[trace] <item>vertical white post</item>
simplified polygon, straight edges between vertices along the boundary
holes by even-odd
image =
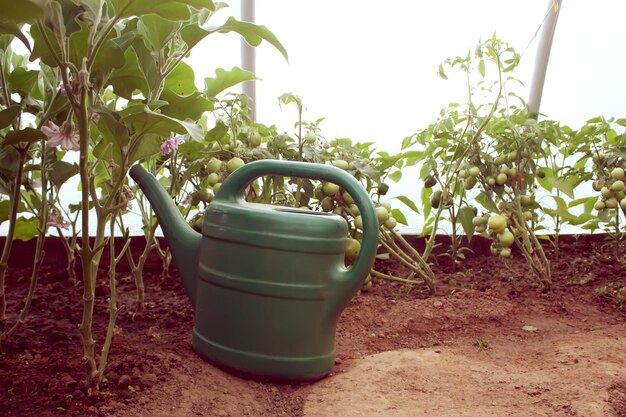
[[[256,74],[256,63],[255,48],[251,47],[242,37],[241,42],[241,53],[242,69]],[[253,122],[256,122],[256,89],[255,80],[244,82],[242,86],[243,94],[249,96],[251,101],[249,102],[250,117]],[[246,22],[255,23],[255,0],[241,0],[241,20]]]
[[[548,64],[551,48],[558,18],[561,7],[562,0],[548,0],[549,2],[545,21],[542,27],[536,57],[528,102],[529,117],[537,120],[539,111]]]

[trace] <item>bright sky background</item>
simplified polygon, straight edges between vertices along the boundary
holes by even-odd
[[[530,87],[538,36],[549,2],[545,0],[514,1],[506,0],[371,1],[367,0],[263,0],[256,3],[256,23],[266,25],[285,46],[289,54],[289,63],[270,45],[262,44],[257,50],[257,120],[265,124],[275,124],[290,132],[296,116],[294,109],[280,109],[276,97],[285,92],[291,92],[301,97],[307,109],[304,118],[311,121],[325,116],[322,128],[326,138],[343,137],[380,142],[380,149],[393,150],[402,139],[435,120],[441,108],[450,101],[465,101],[463,79],[443,81],[437,74],[438,64],[447,58],[465,54],[474,48],[479,39],[490,37],[494,32],[523,55],[521,66],[515,76]],[[626,60],[626,36],[620,35],[626,10],[626,3],[621,0],[564,0],[557,26],[548,69],[541,109],[548,117],[576,127],[595,115],[626,116],[626,82],[622,81]],[[237,34],[216,35],[192,52],[191,62],[200,80],[213,74],[214,68],[240,65],[240,42]],[[239,15],[240,3],[235,1],[220,16]]]
[[[398,151],[401,140],[436,120],[440,110],[450,102],[466,101],[464,78],[459,77],[442,80],[437,73],[438,65],[447,58],[464,55],[473,50],[478,41],[489,37],[495,32],[497,37],[508,42],[523,56],[520,66],[514,76],[530,87],[540,29],[546,15],[550,0],[440,0],[436,1],[304,0],[263,0],[256,3],[256,23],[267,26],[285,46],[289,54],[289,63],[277,51],[266,43],[257,48],[257,120],[267,125],[276,124],[280,129],[292,133],[297,114],[294,107],[280,108],[277,98],[283,93],[291,92],[301,97],[306,108],[304,119],[311,122],[323,116],[322,132],[326,138],[347,137],[360,141],[376,141],[379,149],[391,152]],[[626,83],[623,78],[626,61],[626,36],[621,35],[626,6],[624,0],[563,0],[554,38],[540,111],[548,117],[575,128],[596,115],[626,117]],[[212,76],[216,67],[240,66],[240,39],[235,33],[211,37],[192,52],[190,63],[196,71],[199,83],[207,76]],[[421,183],[416,180],[418,173],[408,170],[400,184],[392,184],[390,195],[404,194],[418,201]],[[216,17],[240,16],[240,3],[235,1]],[[411,223],[409,230],[421,230],[421,219],[404,210]],[[528,99],[528,91],[517,90],[522,97]]]

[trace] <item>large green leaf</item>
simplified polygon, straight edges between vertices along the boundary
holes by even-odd
[[[36,217],[28,218],[21,217],[17,218],[14,235],[14,239],[22,240],[23,241],[27,241],[31,239],[37,235],[39,226],[39,219]]]
[[[98,122],[98,128],[100,132],[107,140],[118,144],[120,148],[125,146],[130,142],[130,138],[128,130],[125,124],[117,120],[112,113],[105,111],[100,113],[100,118]]]
[[[12,35],[18,38],[27,48],[30,52],[31,48],[30,43],[28,39],[21,30],[19,26],[13,21],[8,20],[4,17],[0,17],[0,34],[7,34]]]
[[[45,7],[48,0],[0,0],[0,10],[2,10],[2,18],[8,21],[16,23],[29,22],[43,16]]]
[[[34,142],[46,138],[46,135],[40,130],[28,127],[27,128],[15,131],[10,131],[6,136],[4,142],[5,145],[12,145],[17,144],[20,142]]]
[[[38,100],[43,100],[43,96],[39,87],[39,75],[40,71],[36,70],[28,70],[22,67],[18,67],[10,73],[9,78],[13,91],[21,93],[32,97]]]
[[[32,63],[37,59],[41,59],[42,62],[51,67],[57,67],[58,65],[54,55],[61,56],[61,50],[57,38],[52,30],[44,26],[44,28],[48,41],[49,39],[50,46],[54,52],[50,51],[50,49],[37,25],[31,25],[30,33],[34,43],[32,51],[29,58]]]
[[[200,141],[203,137],[202,128],[195,123],[189,121],[185,121],[173,118],[163,114],[152,111],[148,106],[144,106],[143,111],[126,116],[121,121],[125,124],[132,127],[135,136],[140,137],[146,134],[153,133],[165,137],[169,137],[173,131],[180,134],[188,134],[192,139]]]
[[[11,203],[9,199],[5,199],[5,200],[0,201],[0,223],[2,223],[7,220],[9,219],[10,209],[10,203]],[[26,209],[24,204],[21,200],[18,206],[18,212],[22,212]]]
[[[251,81],[256,79],[254,74],[237,67],[233,67],[229,72],[220,68],[216,69],[216,75],[213,79],[209,77],[205,78],[205,93],[207,97],[215,97],[220,93],[229,88],[245,81]]]
[[[591,213],[594,209],[595,203],[596,203],[598,199],[595,195],[590,197],[585,197],[581,198],[571,201],[568,205],[569,208],[575,207],[579,205],[583,205],[584,209],[584,212],[589,213]]]
[[[8,107],[0,112],[0,129],[3,129],[11,125],[16,118],[20,115],[21,111],[21,105],[13,104]]]
[[[140,18],[137,24],[137,32],[144,37],[144,38],[151,47],[152,51],[159,51],[165,47],[175,35],[181,26],[181,23],[165,19],[155,14],[148,14]]]
[[[230,17],[224,24],[218,27],[209,28],[208,31],[211,33],[217,32],[221,33],[234,32],[238,33],[243,36],[246,41],[251,45],[255,47],[260,45],[263,40],[267,41],[277,49],[288,60],[288,54],[286,50],[271,31],[270,31],[264,26],[260,25],[256,25],[252,23],[239,21],[232,17]]]
[[[164,89],[161,95],[160,99],[169,103],[161,108],[162,113],[178,119],[186,119],[197,120],[207,111],[213,110],[214,106],[213,103],[205,98],[202,93],[197,92],[187,95],[179,95],[168,89]]]
[[[551,181],[555,188],[562,192],[569,197],[573,199],[574,199],[574,190],[572,185],[568,180],[567,178],[555,178]]]
[[[166,88],[180,95],[184,95],[191,94],[197,91],[197,88],[195,82],[195,74],[192,68],[184,62],[180,62],[173,71],[169,74],[165,80],[165,88]]]
[[[485,192],[480,192],[476,197],[476,201],[478,201],[483,207],[489,211],[494,212],[498,212],[498,208],[497,207],[493,201]]]
[[[215,4],[210,0],[106,0],[112,7],[116,15],[121,18],[135,16],[141,16],[153,13],[171,20],[188,20],[191,16],[191,11],[188,6],[191,6],[197,9],[204,9],[215,10]]]
[[[52,184],[58,188],[62,186],[67,180],[75,175],[79,172],[77,164],[72,164],[67,162],[58,160],[54,162],[51,166],[49,173],[49,177]]]
[[[141,137],[138,142],[134,143],[132,147],[128,156],[128,161],[129,165],[144,158],[148,158],[160,153],[160,148],[162,141],[160,136],[156,134],[146,134]]]
[[[458,214],[458,218],[460,221],[467,238],[471,240],[475,230],[475,226],[473,223],[473,219],[475,215],[473,208],[468,206],[464,206],[459,210]]]
[[[113,70],[107,82],[113,87],[113,91],[118,95],[128,100],[132,99],[132,97],[135,91],[139,91],[145,95],[143,96],[148,96],[148,85],[144,72],[140,69],[137,56],[133,48],[127,48],[124,54],[125,58],[125,63],[121,68]]]
[[[121,68],[125,62],[125,56],[124,52],[112,39],[115,33],[112,30],[107,39],[103,43],[94,59],[92,64],[94,71],[106,73],[115,68]],[[80,30],[73,33],[69,39],[69,57],[71,62],[79,69],[82,65],[83,59],[88,56],[88,47],[89,43],[90,29],[85,22],[79,21]]]

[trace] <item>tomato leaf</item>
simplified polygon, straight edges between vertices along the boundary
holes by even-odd
[[[398,209],[395,209],[395,208],[391,210],[391,214],[396,221],[404,225],[408,225],[407,219],[406,218],[402,212]]]
[[[470,241],[475,231],[475,227],[473,223],[474,213],[473,207],[465,206],[459,210],[458,214],[458,218],[460,221],[464,231],[468,239]]]
[[[420,212],[417,206],[416,205],[412,200],[405,196],[397,196],[393,198],[400,200],[402,202],[412,210],[417,213],[419,213]]]
[[[13,104],[8,107],[0,112],[0,129],[3,129],[11,125],[16,118],[18,117],[21,112],[21,106],[17,104]]]
[[[46,138],[46,135],[40,130],[29,127],[15,131],[11,131],[6,135],[4,143],[6,145],[12,145],[17,144],[20,142],[34,142]]]
[[[27,219],[23,217],[20,217],[16,219],[14,238],[15,239],[26,241],[31,239],[38,234],[39,220],[37,217],[34,217]]]

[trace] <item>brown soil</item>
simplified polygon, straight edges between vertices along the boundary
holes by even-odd
[[[199,359],[190,344],[194,313],[173,267],[170,278],[162,279],[160,259],[151,256],[145,272],[147,306],[143,316],[134,315],[134,285],[126,268],[120,268],[118,283],[121,311],[101,394],[89,397],[85,393],[81,343],[77,329],[82,313],[82,290],[67,279],[58,245],[49,248],[29,320],[0,356],[0,415],[5,416],[347,416],[626,416],[626,305],[596,291],[600,286],[615,289],[626,284],[625,247],[618,253],[600,237],[586,237],[576,240],[569,238],[561,246],[561,258],[553,261],[554,286],[547,291],[533,284],[522,257],[516,253],[508,263],[486,254],[485,243],[474,242],[475,253],[458,267],[441,256],[433,267],[439,280],[437,296],[388,281],[376,281],[371,291],[356,296],[343,313],[337,331],[337,362],[330,376],[314,383],[278,384],[247,380],[231,375]],[[13,321],[29,284],[30,266],[22,265],[29,246],[18,246],[7,281],[9,322]],[[94,327],[100,347],[108,316],[106,308],[106,271],[101,272]],[[404,273],[401,267],[392,263],[378,264],[380,269]]]

